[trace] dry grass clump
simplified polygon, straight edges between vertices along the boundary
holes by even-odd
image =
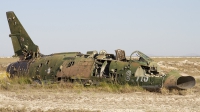
[[[6,90],[11,91],[22,90],[26,89],[26,90],[30,89],[45,90],[51,90],[57,92],[67,90],[65,89],[70,90],[75,92],[80,93],[83,91],[89,91],[102,92],[100,91],[115,93],[122,93],[141,92],[147,92],[147,90],[142,88],[141,86],[132,86],[126,83],[127,84],[122,85],[114,83],[108,82],[101,82],[97,85],[85,86],[81,83],[77,82],[73,83],[67,82],[58,82],[54,83],[50,81],[44,81],[40,84],[36,82],[31,80],[31,78],[24,76],[20,76],[22,77],[15,77],[12,79],[8,79],[0,80],[0,90]],[[194,88],[186,90],[182,90],[172,89],[162,88],[160,89],[160,93],[166,95],[184,95],[193,94],[194,92],[198,92],[200,89],[200,79],[196,79],[196,85]]]
[[[14,90],[21,89],[25,89],[29,88],[30,84],[32,84],[32,80],[28,77],[15,77],[12,79],[7,79],[9,78],[1,80],[0,81],[0,89],[3,90]]]
[[[128,84],[123,85],[111,83],[105,82],[99,82],[99,84],[97,85],[84,86],[83,84],[79,83],[72,83],[60,82],[62,83],[58,83],[49,85],[44,84],[43,87],[49,89],[51,88],[49,87],[53,87],[50,89],[54,89],[61,90],[66,89],[74,91],[78,93],[81,93],[83,91],[90,91],[101,92],[101,91],[113,93],[122,93],[139,92],[143,92],[141,91],[145,92],[146,90],[139,86],[132,86]]]
[[[3,90],[9,90],[10,88],[10,83],[7,81],[1,81],[0,84],[0,89]]]
[[[21,76],[19,77],[15,77],[11,79],[8,79],[0,80],[0,90],[15,91],[34,89],[41,90],[45,90],[59,92],[66,90],[70,90],[75,92],[80,93],[83,91],[90,91],[101,92],[101,91],[113,93],[122,93],[141,92],[147,92],[147,90],[142,88],[141,86],[133,86],[126,83],[127,84],[122,85],[114,83],[108,82],[99,82],[99,84],[98,85],[84,86],[82,83],[78,82],[73,83],[67,82],[58,82],[44,81],[40,84],[34,81],[29,77],[25,76]],[[199,92],[200,88],[200,79],[196,79],[196,85],[194,88],[186,90],[169,89],[163,88],[160,89],[160,93],[166,95],[185,95],[192,94],[195,92]]]
[[[25,76],[20,76],[22,77],[15,77],[12,79],[1,80],[0,83],[0,89],[3,90],[13,91],[27,89],[35,89],[42,90],[40,89],[47,90],[62,91],[66,89],[74,91],[79,93],[82,91],[94,91],[98,92],[101,91],[115,93],[122,93],[139,92],[145,92],[146,90],[139,86],[132,86],[128,84],[123,85],[111,83],[105,82],[100,82],[99,85],[84,86],[83,84],[77,82],[73,83],[67,82],[59,82],[53,83],[50,81],[45,81],[40,84],[31,80],[30,78]]]
[[[100,82],[100,85],[95,87],[95,89],[97,89],[99,91],[112,92],[123,93],[138,92],[144,92],[147,91],[140,86],[132,86],[126,83],[125,85],[116,84],[104,82]]]
[[[166,95],[184,95],[193,94],[194,93],[193,89],[181,90],[177,89],[173,89],[161,88],[160,91],[161,94]]]

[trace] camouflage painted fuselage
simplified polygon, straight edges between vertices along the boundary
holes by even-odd
[[[7,12],[7,17],[10,28],[11,34],[9,35],[11,38],[15,54],[15,55],[20,57],[19,61],[11,64],[8,66],[7,71],[10,75],[12,77],[16,75],[26,75],[30,76],[33,80],[42,81],[71,81],[79,80],[84,82],[84,84],[93,84],[100,81],[108,81],[117,83],[122,84],[128,83],[131,85],[135,85],[150,89],[155,89],[164,87],[171,88],[189,89],[195,85],[195,79],[190,76],[183,76],[177,72],[171,72],[167,74],[162,74],[158,65],[150,58],[141,52],[140,51],[136,51],[131,54],[129,59],[125,55],[125,51],[119,49],[115,50],[116,54],[110,54],[103,50],[98,53],[97,51],[89,51],[85,54],[78,52],[73,52],[57,53],[49,55],[42,55],[39,50],[39,47],[33,43],[33,42],[19,21],[14,12]],[[132,56],[136,54],[137,59]]]

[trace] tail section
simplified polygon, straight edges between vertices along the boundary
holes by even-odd
[[[17,17],[14,13],[15,12],[10,11],[8,12],[6,12],[8,22],[10,29],[11,34],[9,35],[11,38],[12,42],[15,55],[15,56],[19,56],[21,60],[26,60],[36,57],[40,56],[39,55],[39,47],[33,43],[33,42],[20,22]]]

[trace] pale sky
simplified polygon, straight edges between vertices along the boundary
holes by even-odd
[[[101,50],[105,50],[109,53],[115,53],[114,50],[118,49],[122,49],[126,51],[126,55],[129,56],[133,51],[138,50],[148,55],[159,56],[173,56],[200,55],[200,0],[125,0],[34,0],[30,1],[26,0],[1,0],[0,5],[0,25],[1,37],[0,44],[0,56],[12,56],[14,53],[11,40],[9,36],[10,32],[6,17],[6,11],[14,11],[16,15],[32,39],[35,44],[39,46],[41,53],[48,54],[62,52],[73,52],[78,51],[84,53],[88,51],[95,50],[99,51]]]

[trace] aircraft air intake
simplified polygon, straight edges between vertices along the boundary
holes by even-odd
[[[177,81],[177,87],[181,89],[188,89],[193,87],[194,85],[195,87],[195,81],[194,77],[190,76],[182,76],[178,78]]]
[[[169,73],[164,82],[163,87],[170,88],[186,89],[188,89],[194,87],[196,82],[194,77],[187,75],[189,76],[183,75],[180,73],[176,71],[172,71],[170,72]]]

